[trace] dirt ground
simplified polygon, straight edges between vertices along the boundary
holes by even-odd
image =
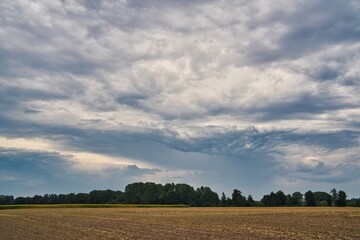
[[[73,209],[24,209],[0,210],[0,240],[25,239],[65,239],[69,240],[76,239],[169,239],[173,240],[180,239],[360,239],[360,208],[354,208],[114,208],[107,209],[85,208],[77,208]]]

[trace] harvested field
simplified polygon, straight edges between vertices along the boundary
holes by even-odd
[[[0,239],[88,239],[218,239],[360,239],[360,208],[354,208],[53,208],[45,209],[13,209],[0,211]]]

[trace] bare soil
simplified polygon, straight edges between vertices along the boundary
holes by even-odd
[[[17,209],[0,211],[0,238],[5,240],[20,239],[65,239],[69,240],[78,239],[210,239],[360,239],[360,208],[306,208],[301,208],[75,208],[53,209]]]

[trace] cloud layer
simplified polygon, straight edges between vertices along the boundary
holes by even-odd
[[[76,176],[76,188],[66,184],[55,191],[73,191],[83,188],[122,188],[128,179],[156,181],[180,181],[201,185],[209,185],[218,190],[229,191],[235,187],[259,196],[270,189],[282,188],[289,191],[321,188],[326,191],[333,187],[342,187],[354,196],[360,194],[356,188],[360,180],[358,175],[360,147],[360,43],[360,4],[356,1],[280,1],[276,4],[263,1],[134,1],[5,1],[0,2],[0,96],[1,182],[14,180],[10,188],[0,189],[0,193],[22,188],[17,176],[24,175],[30,182],[39,170],[51,179],[57,179],[58,168],[66,175]],[[119,180],[93,181],[87,185],[81,181],[101,172],[105,175],[109,170],[117,172],[112,177]],[[50,185],[29,190],[29,194],[52,189]],[[34,147],[39,141],[48,143],[45,148]],[[85,168],[93,163],[92,172]],[[44,158],[47,164],[40,164]],[[13,191],[18,195],[22,190]]]

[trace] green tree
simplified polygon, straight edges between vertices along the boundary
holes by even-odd
[[[255,204],[255,202],[252,196],[253,195],[249,195],[247,199],[247,203],[248,202],[250,206],[254,206]]]
[[[222,195],[220,201],[222,206],[227,206],[227,200],[226,196],[224,192],[222,192]]]
[[[144,191],[144,186],[145,184],[141,182],[137,182],[137,183],[128,184],[125,188],[125,190],[126,202],[132,204],[138,204],[142,203],[142,198]]]
[[[264,195],[264,196],[261,201],[262,204],[266,206],[280,206],[281,204],[281,200],[277,194],[273,192],[272,192],[268,195]]]
[[[349,200],[347,200],[347,206],[356,207],[360,207],[360,198],[356,199],[357,198],[353,198]]]
[[[75,202],[78,204],[85,204],[90,203],[89,198],[89,194],[85,193],[79,193],[75,195]]]
[[[337,191],[334,187],[330,192],[332,197],[332,206],[336,206],[337,196]]]
[[[303,194],[297,191],[298,192],[294,192],[292,195],[293,198],[296,199],[296,205],[302,205],[303,199]]]
[[[219,200],[218,194],[212,191],[209,187],[205,187],[201,186],[201,187],[196,189],[196,193],[197,197],[196,204],[198,206],[204,206],[202,207],[211,206],[216,206],[218,205],[220,201]]]
[[[321,201],[322,203],[322,205],[329,206],[331,206],[332,201],[332,197],[329,193],[318,191],[316,192],[314,192],[314,194],[316,205],[320,205]],[[327,204],[324,204],[325,203]]]
[[[110,204],[113,204],[126,203],[126,199],[125,194],[121,191],[118,191],[114,192],[112,196],[111,195],[111,199],[107,202]]]
[[[193,187],[187,184],[181,183],[175,185],[175,191],[178,196],[177,198],[179,202],[178,203],[191,205],[192,206],[196,204],[196,193]],[[212,193],[211,189],[209,192],[211,191]]]
[[[11,195],[0,195],[0,205],[7,204],[12,204],[14,200],[14,197]]]
[[[161,194],[162,190],[162,186],[161,184],[157,184],[150,182],[146,182],[143,186],[143,192],[141,198],[141,203],[148,204],[160,203]]]
[[[39,195],[35,195],[34,197],[33,195],[33,202],[32,200],[33,204],[43,204],[44,202],[43,201],[43,197]]]
[[[314,193],[311,191],[307,191],[305,194],[305,201],[307,206],[314,206],[316,205],[315,200]]]
[[[279,202],[278,206],[285,206],[286,202],[286,195],[280,190],[276,192],[277,197],[278,195]]]
[[[243,195],[242,197],[242,192],[240,190],[236,189],[234,189],[232,195],[232,205],[235,206],[245,206],[246,204],[246,199]]]
[[[338,193],[336,204],[336,206],[337,206],[341,207],[346,206],[346,200],[347,196],[345,192],[341,190]]]
[[[288,194],[287,196],[286,194],[286,206],[295,206],[297,205],[297,201],[292,195]]]

